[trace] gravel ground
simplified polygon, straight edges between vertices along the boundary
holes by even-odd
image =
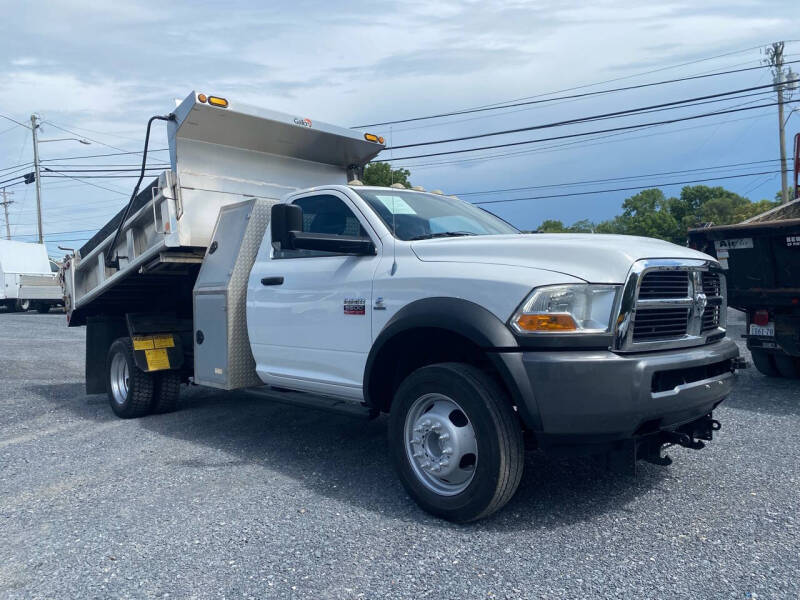
[[[607,473],[590,460],[529,454],[521,487],[509,505],[494,517],[470,526],[453,526],[422,513],[405,493],[387,461],[386,424],[272,403],[246,394],[192,389],[178,413],[129,421],[115,419],[104,396],[83,393],[83,329],[66,329],[63,314],[0,314],[0,596],[4,598],[222,598],[675,598],[800,598],[800,382],[766,379],[752,369],[742,372],[737,390],[717,414],[724,429],[705,451],[673,450],[674,465],[666,468],[643,464],[637,478]],[[740,319],[731,329],[737,339],[742,330]]]

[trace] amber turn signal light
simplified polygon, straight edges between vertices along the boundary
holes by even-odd
[[[522,330],[527,331],[561,331],[576,330],[577,326],[572,316],[568,314],[560,313],[554,313],[552,314],[523,314],[518,317],[516,321],[517,326]]]

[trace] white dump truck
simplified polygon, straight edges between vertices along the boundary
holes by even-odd
[[[63,292],[58,280],[58,275],[52,267],[54,263],[48,257],[44,244],[38,244],[7,240],[0,240],[0,301],[9,311],[27,311],[33,308],[42,313],[48,312],[52,307],[63,304]]]
[[[469,203],[439,193],[360,185],[359,172],[384,146],[380,137],[192,92],[169,116],[156,117],[167,121],[171,165],[77,252],[67,257],[63,275],[69,326],[86,326],[86,392],[108,394],[113,411],[124,419],[173,410],[184,382],[227,390],[244,389],[301,405],[348,409],[372,418],[386,413],[392,459],[409,494],[427,511],[457,522],[476,520],[501,508],[513,496],[522,475],[525,445],[553,452],[585,452],[607,457],[609,464],[633,466],[637,458],[668,465],[663,448],[671,443],[699,450],[720,426],[711,414],[732,389],[739,351],[726,334],[726,280],[717,262],[704,253],[652,239],[616,236],[527,234]]]

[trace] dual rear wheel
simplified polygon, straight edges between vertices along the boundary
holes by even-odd
[[[120,418],[137,418],[153,413],[166,413],[176,409],[179,397],[181,380],[180,372],[171,370],[150,373],[140,370],[135,363],[132,341],[128,336],[117,340],[110,347],[107,359],[107,389],[111,408]]]
[[[397,389],[389,418],[389,444],[394,464],[407,491],[424,510],[451,521],[463,523],[477,520],[496,512],[510,500],[520,483],[524,462],[523,434],[520,422],[505,391],[491,376],[471,365],[459,363],[441,363],[420,368],[409,375]],[[145,372],[136,367],[132,340],[126,337],[115,340],[109,350],[107,360],[107,390],[112,409],[120,418],[132,418],[175,410],[182,380],[178,371]]]

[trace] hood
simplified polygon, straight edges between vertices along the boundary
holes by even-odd
[[[411,242],[411,248],[420,260],[427,262],[457,262],[516,266],[564,273],[594,283],[623,283],[632,263],[638,260],[650,258],[694,259],[713,260],[710,256],[694,250],[652,238],[602,234],[516,234],[511,235],[441,238]]]

